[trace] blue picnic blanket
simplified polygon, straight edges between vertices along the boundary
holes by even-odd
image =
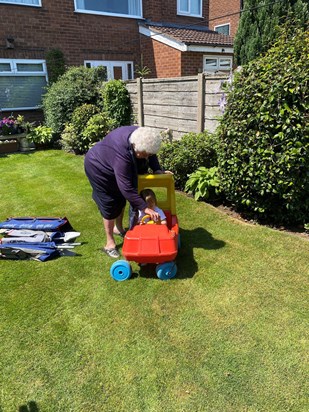
[[[59,230],[63,231],[72,230],[72,227],[66,217],[61,218],[57,217],[10,217],[5,221],[0,223],[0,229],[30,229],[34,230],[55,231],[59,231]]]
[[[30,258],[37,260],[44,261],[57,256],[60,256],[60,251],[54,242],[27,243],[21,242],[22,243],[13,242],[15,243],[4,244],[0,244],[0,249],[1,257],[11,259],[20,260]]]
[[[75,253],[67,249],[72,249],[76,245],[80,245],[80,243],[69,243],[79,236],[80,232],[74,232],[72,227],[67,218],[51,217],[11,217],[0,223],[0,227],[3,237],[0,236],[0,258],[19,260],[28,259],[38,260],[43,262],[52,258],[65,255],[75,255]]]

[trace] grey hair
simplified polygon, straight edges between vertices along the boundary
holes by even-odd
[[[145,152],[149,154],[156,154],[159,150],[161,145],[162,139],[159,131],[156,129],[148,127],[140,127],[133,131],[130,137],[130,142],[134,147],[135,152]]]

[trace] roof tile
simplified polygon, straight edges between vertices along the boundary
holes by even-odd
[[[156,32],[165,36],[181,42],[187,45],[195,45],[228,46],[233,46],[233,37],[216,32],[211,30],[194,28],[178,27],[173,27],[157,25],[148,24],[145,26]]]

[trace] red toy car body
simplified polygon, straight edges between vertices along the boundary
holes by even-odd
[[[147,263],[161,263],[173,261],[176,258],[178,250],[178,243],[179,229],[177,217],[176,215],[171,215],[169,211],[165,211],[167,218],[167,225],[153,224],[144,224],[136,225],[133,229],[128,231],[125,236],[122,251],[123,256],[129,261],[133,261],[144,264]]]
[[[180,242],[179,239],[179,228],[178,219],[176,213],[174,179],[172,174],[159,174],[157,175],[145,175],[139,176],[138,187],[139,191],[146,188],[159,189],[158,206],[165,212],[167,224],[163,225],[152,222],[152,224],[139,224],[128,230],[124,238],[122,253],[126,260],[119,260],[114,263],[111,268],[110,273],[115,280],[120,281],[128,279],[131,275],[131,267],[128,261],[133,261],[140,264],[157,264],[156,271],[157,276],[163,280],[170,279],[176,275],[177,269],[175,262]]]

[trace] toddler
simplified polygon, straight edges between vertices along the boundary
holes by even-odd
[[[145,189],[140,192],[140,196],[146,201],[148,207],[154,210],[158,213],[159,213],[161,224],[162,224],[166,225],[167,223],[166,214],[165,216],[164,211],[157,206],[157,201],[155,193],[150,189]],[[146,215],[145,214],[144,212],[139,210],[138,218],[138,222],[141,223],[142,218]]]

